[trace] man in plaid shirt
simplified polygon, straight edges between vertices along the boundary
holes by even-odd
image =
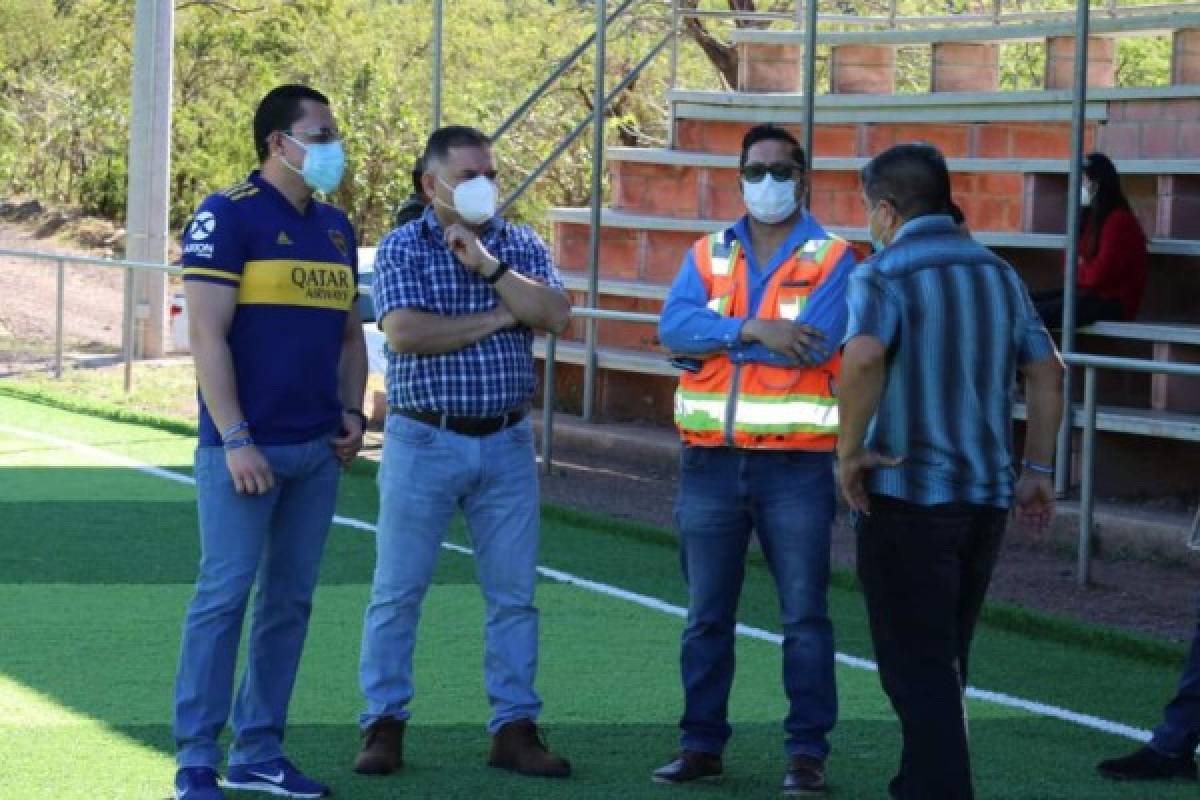
[[[463,509],[475,548],[478,575],[486,603],[485,682],[493,713],[487,729],[493,738],[489,765],[531,775],[567,777],[570,763],[548,752],[535,725],[542,703],[534,688],[538,645],[538,613],[533,604],[539,531],[539,497],[532,429],[527,413],[534,386],[533,329],[561,332],[569,321],[570,306],[546,246],[530,228],[506,222],[496,215],[495,168],[488,137],[473,128],[453,126],[434,131],[425,148],[423,186],[432,201],[420,220],[393,231],[379,244],[373,300],[387,340],[389,413],[381,468],[376,573],[364,625],[360,678],[368,706],[360,721],[365,741],[354,768],[363,774],[389,774],[401,766],[404,731],[413,694],[412,661],[421,602],[431,581],[439,549],[456,509]]]

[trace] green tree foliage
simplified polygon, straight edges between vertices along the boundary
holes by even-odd
[[[348,177],[333,200],[348,210],[366,242],[387,231],[392,212],[409,192],[409,171],[431,128],[431,4],[426,0],[179,0],[177,4],[172,156],[172,223],[179,227],[203,195],[238,181],[256,164],[250,126],[255,104],[270,87],[283,82],[307,82],[329,95],[343,130],[350,162]],[[0,10],[0,195],[28,193],[50,202],[79,204],[89,211],[119,218],[124,214],[134,0],[4,0]],[[591,32],[595,17],[587,4],[541,0],[446,0],[443,120],[493,131],[566,54]],[[510,190],[589,112],[593,65],[585,56],[497,146],[504,190]],[[656,62],[610,114],[609,123],[628,144],[661,143],[665,140],[665,97],[667,59]],[[515,206],[515,216],[536,220],[549,205],[587,202],[591,136],[584,135]],[[667,32],[668,20],[660,4],[647,2],[643,11],[623,19],[610,35],[608,66],[610,87]]]

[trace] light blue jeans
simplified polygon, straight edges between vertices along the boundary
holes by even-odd
[[[217,767],[222,759],[217,739],[229,718],[236,664],[246,606],[257,578],[257,588],[244,676],[233,707],[234,744],[229,759],[231,765],[252,764],[280,757],[289,703],[305,639],[320,562],[335,507],[339,468],[327,437],[301,444],[259,447],[274,472],[276,487],[264,496],[239,495],[234,488],[222,447],[199,447],[194,455],[202,555],[195,593],[187,611],[175,689],[174,733],[180,767]]]
[[[363,729],[383,717],[406,721],[414,692],[412,663],[421,604],[432,579],[440,547],[456,510],[463,510],[474,548],[477,577],[486,603],[484,671],[486,689],[493,713],[487,731],[494,733],[505,724],[522,718],[537,719],[542,703],[534,689],[538,648],[538,612],[534,605],[539,528],[539,494],[532,428],[528,420],[489,436],[471,437],[442,430],[396,414],[388,417],[382,464],[378,476],[380,495],[376,565],[371,600],[365,616],[359,680],[368,705],[359,722]]]

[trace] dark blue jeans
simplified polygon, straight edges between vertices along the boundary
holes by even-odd
[[[1179,756],[1193,754],[1200,742],[1200,619],[1196,628],[1177,693],[1165,709],[1163,722],[1155,728],[1151,745],[1156,751],[1169,756]]]
[[[675,517],[681,539],[681,560],[689,592],[688,618],[682,641],[681,666],[685,698],[681,743],[684,749],[720,754],[733,731],[727,720],[729,694],[734,676],[736,612],[743,581],[746,554],[752,530],[757,536],[778,591],[783,637],[783,676],[790,709],[784,724],[787,754],[825,758],[829,750],[827,735],[837,719],[833,634],[827,607],[831,526],[836,506],[831,453],[796,451],[777,452],[685,447],[682,456],[681,484]]]

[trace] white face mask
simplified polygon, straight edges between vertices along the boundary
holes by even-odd
[[[452,188],[454,202],[453,209],[465,222],[471,225],[479,225],[491,219],[496,213],[498,192],[495,184],[485,176],[481,175],[463,182]],[[450,189],[449,185],[442,181],[443,185]]]
[[[1080,200],[1083,207],[1090,206],[1092,199],[1092,194],[1087,184],[1086,183],[1081,186],[1081,195]]]
[[[796,180],[779,181],[768,174],[756,184],[743,179],[742,184],[744,199],[749,214],[756,220],[764,224],[778,224],[793,214],[797,207],[796,188]]]

